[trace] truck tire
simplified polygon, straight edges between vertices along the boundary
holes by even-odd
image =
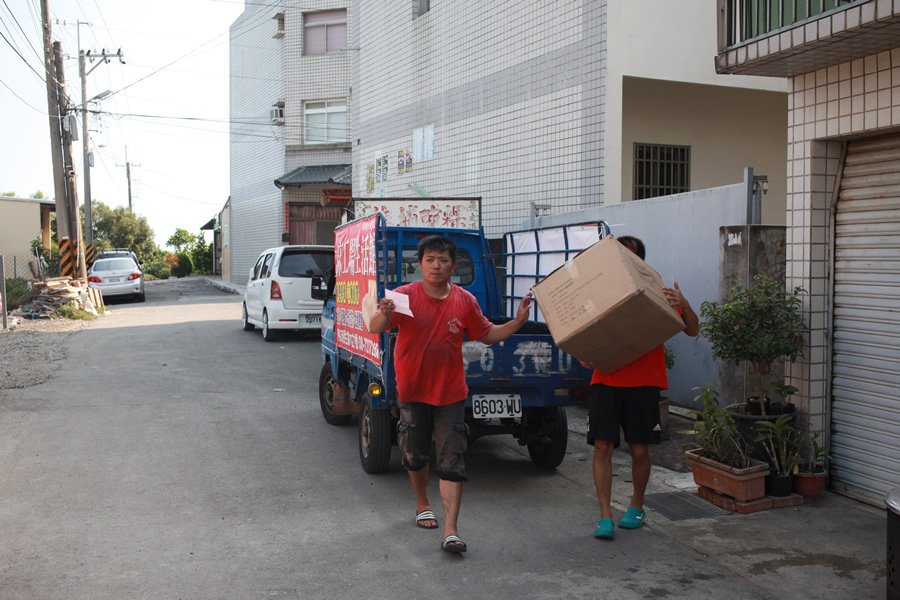
[[[334,380],[330,362],[326,362],[323,366],[320,374],[319,383],[319,398],[321,410],[324,418],[327,423],[337,426],[342,426],[348,424],[351,419],[351,415],[338,415],[333,413],[333,386]]]
[[[375,410],[372,406],[371,397],[367,390],[363,399],[359,420],[359,453],[362,466],[364,471],[371,474],[387,472],[390,459],[392,443],[392,420],[389,410]]]
[[[566,413],[563,407],[543,409],[540,414],[540,429],[543,433],[540,439],[526,444],[531,459],[534,465],[547,469],[554,469],[561,464],[565,456],[568,434]]]

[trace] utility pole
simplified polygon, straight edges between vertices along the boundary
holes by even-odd
[[[108,54],[104,48],[101,53],[95,53],[91,51],[85,52],[80,49],[80,26],[79,28],[79,72],[81,84],[81,102],[83,141],[82,145],[84,172],[85,240],[85,254],[88,261],[93,261],[93,230],[91,180],[91,157],[89,145],[88,112],[88,102],[95,100],[102,100],[113,93],[108,90],[100,93],[88,100],[86,88],[86,77],[102,64],[109,63],[112,56],[118,57],[120,62],[124,64],[123,54],[120,48],[116,54]],[[99,57],[99,62],[88,70],[86,66],[86,59],[92,60]],[[79,21],[78,25],[89,23]]]
[[[129,213],[133,214],[132,192],[131,173],[131,169],[132,163],[128,160],[127,149],[127,145],[125,148],[125,159],[126,161],[124,165],[118,164],[116,166],[125,166],[126,170],[128,198]],[[139,163],[133,166],[141,166]]]
[[[67,202],[65,180],[62,161],[62,141],[59,97],[57,91],[55,72],[56,71],[52,43],[51,21],[48,0],[41,0],[42,23],[44,58],[45,76],[47,92],[51,153],[54,178],[54,190],[56,206],[56,216],[58,241],[69,237]]]
[[[63,172],[65,181],[68,221],[69,225],[68,230],[70,245],[73,246],[70,256],[63,256],[63,245],[60,240],[60,275],[73,277],[77,276],[86,282],[87,275],[82,240],[82,230],[78,207],[76,177],[71,148],[72,136],[71,127],[65,126],[61,128],[63,140]],[[70,110],[66,93],[62,46],[60,42],[53,42],[54,57],[56,68],[57,97],[60,105],[60,118],[68,119],[70,115]],[[72,125],[74,125],[74,115],[72,115]]]

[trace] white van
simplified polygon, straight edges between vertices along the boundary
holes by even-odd
[[[320,330],[323,302],[326,298],[327,275],[333,270],[334,258],[334,246],[304,245],[289,245],[270,249],[261,253],[250,273],[244,296],[242,322],[244,331],[253,331],[257,326],[261,329],[264,341],[273,341],[276,330]]]

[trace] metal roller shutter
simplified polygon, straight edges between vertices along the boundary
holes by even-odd
[[[848,147],[835,218],[835,246],[831,420],[832,487],[837,491],[882,507],[885,491],[900,485],[900,135],[891,135],[851,142]]]

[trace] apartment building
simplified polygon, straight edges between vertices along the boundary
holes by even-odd
[[[746,165],[770,177],[763,209],[764,223],[785,223],[787,103],[785,80],[717,75],[711,57],[716,53],[715,18],[705,0],[666,1],[576,0],[565,2],[506,2],[386,0],[354,3],[350,20],[353,72],[351,127],[354,196],[482,196],[483,222],[489,236],[496,237],[537,215],[558,215],[594,207],[738,182]]]
[[[803,287],[808,293],[803,307],[809,327],[804,355],[790,367],[790,383],[800,388],[799,398],[814,430],[822,432],[829,444],[832,489],[882,507],[884,492],[900,484],[900,280],[900,2],[888,0],[783,0],[776,2],[718,1],[720,43],[716,63],[718,72],[786,78],[789,83],[787,157],[787,285]]]
[[[332,243],[334,227],[350,197],[351,147],[348,136],[351,55],[348,51],[349,1],[314,0],[285,2],[246,3],[244,11],[230,28],[231,107],[229,233],[229,270],[222,277],[238,283],[244,283],[260,251],[280,244]]]

